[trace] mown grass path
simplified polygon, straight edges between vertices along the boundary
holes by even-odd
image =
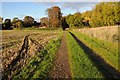
[[[54,78],[70,78],[71,76],[70,70],[69,59],[67,46],[66,37],[66,32],[64,32],[63,35],[61,43],[57,53],[56,58],[55,58],[53,67],[49,74],[49,77]]]

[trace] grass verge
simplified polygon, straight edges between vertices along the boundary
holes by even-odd
[[[67,34],[67,39],[68,51],[69,55],[70,65],[72,76],[72,78],[103,78],[102,74],[100,73],[96,67],[92,62],[84,51],[80,46],[75,40],[68,32]]]
[[[113,43],[101,40],[97,39],[98,38],[91,37],[76,31],[77,32],[73,31],[75,32],[71,32],[77,37],[90,48],[99,55],[108,63],[114,67],[118,70],[120,71],[118,68],[118,45],[117,45]]]

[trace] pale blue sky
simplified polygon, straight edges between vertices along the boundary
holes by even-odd
[[[98,3],[94,2],[2,2],[2,15],[0,12],[0,16],[1,16],[1,14],[4,19],[7,18],[13,19],[14,17],[18,17],[19,19],[23,19],[25,15],[26,16],[32,16],[35,20],[39,21],[41,17],[47,17],[47,14],[45,14],[45,10],[48,8],[51,8],[53,6],[59,6],[61,9],[62,14],[63,12],[63,16],[70,14],[74,14],[76,12],[83,12],[89,10],[90,10]]]

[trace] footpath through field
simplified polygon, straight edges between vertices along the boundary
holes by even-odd
[[[66,36],[66,32],[64,32],[63,35],[61,43],[59,49],[57,53],[56,58],[54,61],[54,64],[52,69],[49,74],[49,77],[52,78],[71,78],[70,68],[69,61],[68,51],[67,47]]]

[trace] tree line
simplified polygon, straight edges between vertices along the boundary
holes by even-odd
[[[118,2],[104,2],[97,4],[94,9],[90,10],[92,11],[87,11],[83,13],[76,13],[71,15],[71,14],[66,16],[66,20],[70,27],[82,27],[80,28],[88,26],[89,27],[95,27],[108,26],[112,26],[120,23],[119,20],[120,22],[120,7],[119,9],[120,3]]]
[[[118,2],[102,2],[98,4],[92,9],[92,10],[84,12],[83,13],[77,12],[74,14],[70,14],[66,16],[62,16],[63,13],[61,13],[61,9],[57,6],[52,7],[47,9],[46,12],[48,16],[49,17],[46,17],[40,18],[40,22],[35,21],[33,17],[29,16],[25,16],[23,20],[18,19],[17,17],[13,18],[12,22],[10,19],[5,19],[3,23],[2,20],[4,19],[0,17],[0,24],[2,24],[2,29],[8,29],[17,28],[21,28],[21,29],[25,27],[41,27],[43,26],[55,28],[62,27],[64,29],[70,27],[70,28],[75,27],[79,28],[86,27],[95,27],[108,26],[112,26],[118,24],[119,24],[120,18],[119,19],[120,15],[120,11],[119,7],[120,3]]]
[[[3,23],[3,19],[4,18],[0,17],[0,21],[1,23],[0,24],[2,24],[2,28],[3,30],[17,28],[22,28],[20,29],[28,27],[35,27],[33,28],[38,27],[44,27],[42,26],[47,27],[57,28],[62,26],[62,16],[61,9],[57,6],[55,6],[51,8],[48,8],[46,11],[48,15],[48,17],[46,17],[40,18],[40,22],[35,21],[33,17],[29,16],[25,16],[23,20],[18,19],[17,17],[13,18],[13,20],[9,19],[5,19]]]
[[[40,24],[35,21],[33,20],[35,19],[30,16],[25,16],[23,20],[21,20],[18,18],[17,17],[13,18],[12,22],[11,19],[5,19],[3,23],[3,18],[1,18],[2,23],[1,21],[2,25],[2,29],[4,30],[9,29],[7,30],[15,28],[21,28],[21,29],[26,27],[30,27],[39,25]]]

